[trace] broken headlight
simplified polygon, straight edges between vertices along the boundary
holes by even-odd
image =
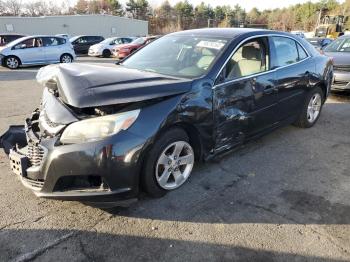
[[[60,141],[64,144],[68,144],[88,142],[100,140],[106,137],[127,129],[134,123],[138,116],[140,112],[139,108],[138,110],[135,110],[116,114],[93,118],[73,123],[68,126],[64,131],[61,137]]]

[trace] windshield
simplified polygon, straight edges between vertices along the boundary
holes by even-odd
[[[113,37],[112,38],[108,38],[104,40],[101,42],[99,43],[105,44],[109,44],[117,38]]]
[[[68,40],[71,42],[72,42],[79,38],[81,36],[74,36],[76,37],[72,37]]]
[[[350,38],[338,38],[327,46],[324,50],[324,51],[329,52],[350,52]]]
[[[133,41],[132,40],[132,44],[135,44],[140,45],[144,43],[145,42],[145,38],[141,37],[139,38],[138,38]]]
[[[23,37],[19,38],[15,40],[8,43],[7,43],[6,47],[7,46],[11,47],[23,41],[24,40],[30,38],[28,37]]]
[[[221,54],[228,41],[227,39],[210,37],[180,36],[167,36],[159,39],[141,49],[122,63],[125,67],[147,71],[168,75],[182,77],[194,78],[205,74],[213,63],[216,58]]]

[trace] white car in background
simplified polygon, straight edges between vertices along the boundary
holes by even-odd
[[[110,37],[112,38],[108,38],[101,42],[97,44],[93,45],[89,48],[88,55],[91,56],[97,57],[101,56],[106,57],[110,57],[112,53],[112,50],[115,46],[132,42],[132,41],[137,38],[133,37]]]
[[[74,50],[70,42],[66,39],[61,37],[54,36],[40,35],[35,36],[31,36],[23,37],[13,41],[8,44],[1,50],[0,55],[0,59],[1,65],[6,66],[11,69],[15,69],[20,66],[49,64],[56,63],[71,63],[76,57]]]

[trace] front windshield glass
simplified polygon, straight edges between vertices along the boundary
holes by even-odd
[[[350,38],[338,38],[327,46],[324,50],[324,51],[329,52],[350,52]]]
[[[13,46],[23,41],[23,40],[29,38],[27,37],[22,37],[20,38],[19,38],[13,41],[9,42],[6,46],[12,47]]]
[[[133,41],[132,40],[132,44],[135,44],[140,45],[144,43],[145,42],[145,38],[141,37],[139,38],[138,38]]]
[[[146,46],[133,55],[131,56],[122,63],[125,67],[147,71],[168,75],[181,77],[194,78],[205,74],[213,63],[216,58],[221,54],[229,39],[211,37],[179,36],[167,36],[159,39]]]
[[[79,38],[81,36],[74,36],[76,37],[72,37],[68,40],[71,42],[72,42]]]
[[[100,43],[104,44],[108,44],[112,42],[112,41],[116,39],[117,38],[111,37],[113,38],[108,38],[104,40],[101,42]]]

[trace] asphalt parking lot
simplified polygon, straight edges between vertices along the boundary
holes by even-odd
[[[0,151],[0,261],[205,261],[350,261],[350,95],[337,94],[331,96],[324,108],[318,123],[312,129],[301,129],[291,126],[280,129],[225,156],[205,164],[197,165],[195,171],[185,186],[161,199],[150,199],[144,196],[128,208],[99,209],[76,202],[63,202],[36,198],[10,171],[7,156]],[[34,80],[38,67],[31,67],[12,71],[0,67],[0,133],[5,132],[10,124],[21,124],[26,116],[39,105],[42,89]],[[110,63],[114,60],[83,57],[78,62],[95,62]]]

